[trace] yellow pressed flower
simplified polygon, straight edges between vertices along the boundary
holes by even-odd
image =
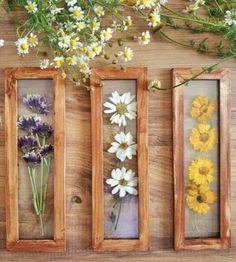
[[[208,121],[213,115],[216,111],[216,101],[214,100],[209,100],[207,96],[197,96],[193,101],[191,111],[191,115],[192,117],[197,119],[200,123],[204,123]]]
[[[212,161],[209,159],[203,158],[199,158],[197,159],[192,161],[191,165],[189,167],[188,171],[188,175],[189,179],[198,185],[201,185],[212,182],[213,181],[214,167]]]
[[[217,132],[215,128],[211,128],[211,126],[206,124],[199,124],[197,127],[192,129],[191,132],[189,140],[190,140],[190,144],[191,144],[194,150],[198,150],[201,152],[207,152],[213,149],[217,142]]]
[[[214,192],[210,190],[208,186],[206,185],[197,186],[194,184],[187,188],[187,192],[186,201],[188,207],[195,212],[199,214],[205,214],[209,211],[211,203],[212,204],[214,204],[217,199],[217,198]]]

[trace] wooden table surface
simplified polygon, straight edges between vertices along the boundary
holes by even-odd
[[[227,251],[173,252],[173,184],[172,161],[172,107],[171,91],[150,92],[149,97],[149,153],[150,217],[151,251],[142,253],[94,253],[91,248],[91,136],[90,132],[91,128],[90,95],[87,91],[82,90],[67,81],[66,86],[66,204],[66,225],[67,251],[63,253],[46,254],[24,253],[10,253],[5,250],[5,208],[4,185],[5,174],[4,161],[5,140],[4,133],[4,118],[3,124],[0,128],[0,261],[59,261],[125,261],[159,261],[163,262],[208,261],[236,261],[236,136],[236,60],[223,63],[222,67],[230,68],[232,95],[232,139],[231,143],[232,149],[232,197],[231,201],[232,211],[232,248]],[[200,67],[213,64],[216,60],[212,58],[198,54],[194,51],[185,49],[179,46],[172,45],[159,37],[155,36],[152,43],[146,47],[140,46],[136,43],[127,43],[134,51],[135,59],[126,66],[148,67],[148,79],[159,79],[167,87],[171,85],[171,68]],[[15,38],[15,32],[6,15],[2,12],[1,16],[0,37],[6,39],[6,47],[0,49],[0,115],[4,116],[4,81],[3,68],[8,67],[38,66],[33,54],[26,56],[22,59],[17,56],[14,44]],[[177,31],[172,33],[179,39],[185,39],[189,34]],[[98,62],[93,66],[102,66],[102,62]],[[80,197],[81,201],[75,202],[76,196]],[[192,37],[198,39],[197,34]]]

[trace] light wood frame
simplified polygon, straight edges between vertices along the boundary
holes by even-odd
[[[109,68],[98,68],[92,70],[91,81],[91,99],[92,121],[92,209],[93,213],[92,218],[92,239],[93,249],[97,251],[133,251],[137,250],[142,251],[147,251],[149,248],[149,213],[148,208],[149,204],[148,181],[148,147],[147,124],[147,72],[146,68],[128,68],[124,70]],[[138,163],[139,197],[139,239],[104,239],[104,196],[103,173],[103,116],[102,93],[102,89],[101,85],[103,80],[136,80],[137,92],[137,127]]]
[[[220,234],[219,238],[201,238],[191,239],[185,238],[185,204],[184,167],[184,101],[184,88],[188,88],[190,87],[179,86],[173,90],[173,154],[174,188],[174,204],[175,202],[174,212],[175,250],[191,250],[214,249],[226,249],[230,247],[231,243],[230,210],[230,192],[231,190],[230,175],[231,162],[230,157],[230,122],[231,118],[230,99],[230,92],[229,73],[228,69],[219,69],[209,73],[204,73],[197,77],[197,79],[206,80],[219,80],[219,93],[220,139],[220,194],[219,198],[220,204],[220,214],[219,218],[220,224]],[[173,69],[173,86],[180,84],[182,81],[200,73],[202,69]]]
[[[65,106],[65,91],[64,82],[59,71],[52,69],[42,70],[38,68],[9,68],[5,70],[5,115],[6,153],[6,246],[9,251],[28,251],[32,252],[36,251],[45,252],[64,251],[65,247],[65,234],[64,195],[64,170],[65,166],[64,159],[64,128]],[[18,160],[17,137],[17,113],[18,109],[17,102],[17,81],[25,79],[53,79],[54,105],[54,163],[56,163],[54,166],[54,240],[19,240],[19,234],[18,207],[18,175],[17,164]]]

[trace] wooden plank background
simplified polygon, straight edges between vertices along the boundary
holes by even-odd
[[[79,261],[83,262],[90,261],[140,261],[183,262],[187,261],[196,262],[203,260],[211,262],[218,261],[236,261],[236,60],[226,63],[221,66],[230,68],[232,95],[232,139],[231,143],[232,149],[232,248],[228,251],[177,252],[173,252],[173,184],[172,161],[172,132],[171,91],[150,92],[149,97],[149,160],[150,192],[150,219],[151,251],[142,253],[133,252],[111,253],[95,253],[91,249],[91,152],[90,97],[89,93],[80,89],[69,82],[66,83],[66,173],[66,225],[67,251],[61,254],[10,253],[5,250],[5,208],[4,185],[5,174],[4,161],[5,140],[4,133],[4,126],[0,126],[0,260],[5,262],[24,261]],[[212,58],[200,55],[191,50],[187,50],[181,47],[173,45],[160,38],[155,36],[152,43],[146,47],[142,47],[135,43],[126,43],[134,49],[135,59],[126,66],[148,67],[148,79],[160,79],[166,87],[171,86],[171,68],[192,67],[199,67],[213,64],[216,60]],[[3,71],[4,67],[37,66],[33,53],[22,59],[17,56],[14,44],[15,38],[15,33],[5,13],[0,13],[0,38],[6,39],[6,48],[0,49],[0,115],[4,116],[4,80]],[[176,31],[171,33],[179,39],[185,39],[189,34]],[[102,66],[102,62],[97,62],[94,66]],[[173,3],[177,5],[180,1],[174,0]],[[198,39],[198,35],[194,35],[194,39]],[[142,24],[140,30],[144,29]]]

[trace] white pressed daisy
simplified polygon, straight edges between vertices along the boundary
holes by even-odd
[[[18,56],[19,55],[24,55],[29,53],[29,49],[28,38],[26,37],[22,38],[20,38],[15,42],[17,49]]]
[[[38,44],[38,39],[37,35],[36,35],[32,33],[31,32],[28,38],[28,41],[29,47],[36,47]]]
[[[130,121],[136,118],[136,102],[133,102],[135,95],[130,95],[132,94],[128,92],[121,95],[116,91],[112,92],[112,96],[108,99],[112,102],[106,102],[104,103],[104,107],[109,108],[104,111],[105,114],[113,114],[110,119],[111,123],[115,123],[119,125],[120,126],[126,126],[126,119],[127,117]]]
[[[108,150],[109,153],[115,153],[117,158],[121,161],[125,161],[126,158],[131,159],[132,159],[133,154],[135,157],[137,149],[137,144],[133,141],[133,137],[129,131],[126,135],[123,131],[119,133],[114,136],[115,141],[111,143],[111,147]]]
[[[149,21],[148,25],[154,27],[156,27],[161,21],[160,15],[158,10],[154,10],[154,11],[150,13],[148,20]]]
[[[105,41],[103,42],[110,40],[112,37],[113,30],[110,28],[105,29],[107,30],[102,30],[100,36],[102,41]]]
[[[5,42],[3,39],[0,39],[0,47],[3,47]]]
[[[104,16],[105,12],[104,8],[101,6],[97,5],[96,4],[93,8],[94,11],[97,16],[100,17]]]
[[[58,56],[56,57],[55,57],[52,64],[53,64],[55,68],[60,68],[64,62],[64,57],[60,56],[61,57]]]
[[[25,9],[29,12],[27,13],[33,14],[37,12],[38,10],[37,4],[33,1],[27,1],[26,6],[25,4]]]
[[[77,0],[66,0],[67,5],[70,6],[74,6],[77,2]]]
[[[146,45],[150,43],[150,39],[151,37],[149,31],[145,31],[147,32],[142,32],[142,34],[139,38],[139,43],[144,44],[142,45]]]
[[[70,7],[69,10],[72,14],[70,15],[77,20],[82,20],[84,17],[84,11],[80,8],[82,7],[76,6],[72,6],[74,7]]]
[[[131,59],[132,61],[133,56],[133,52],[131,48],[126,47],[125,46],[124,51],[119,52],[118,55],[120,57],[126,62],[130,61]]]
[[[45,69],[48,68],[49,64],[49,60],[48,59],[44,59],[40,61],[40,67],[41,69]]]
[[[137,0],[136,3],[137,8],[140,9],[152,8],[154,5],[155,7],[156,1],[157,0]]]
[[[231,26],[232,25],[236,25],[236,12],[234,11],[232,11],[228,10],[227,12],[226,10],[225,19],[225,23]]]
[[[134,187],[137,187],[138,181],[137,177],[135,177],[135,171],[134,173],[131,169],[129,170],[128,170],[124,167],[120,168],[122,169],[116,168],[118,169],[113,169],[111,173],[111,178],[110,178],[106,180],[106,184],[110,185],[113,189],[112,188],[112,193],[113,195],[118,193],[119,191],[119,196],[120,198],[125,197],[126,193],[128,193],[132,195],[137,195],[138,193],[137,189]]]

